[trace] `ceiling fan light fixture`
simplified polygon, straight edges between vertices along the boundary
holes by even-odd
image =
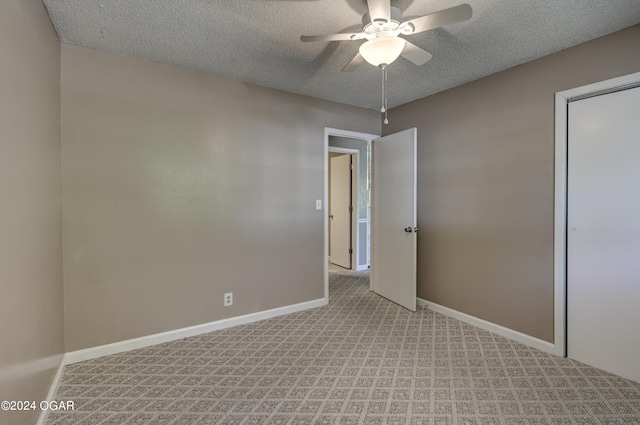
[[[360,46],[359,51],[363,58],[369,63],[375,66],[386,65],[390,64],[396,60],[403,50],[405,46],[405,42],[402,38],[390,36],[386,36],[382,37],[378,37],[367,41]]]

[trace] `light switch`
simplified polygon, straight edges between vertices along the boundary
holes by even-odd
[[[316,200],[316,210],[321,210],[322,208],[322,200]]]

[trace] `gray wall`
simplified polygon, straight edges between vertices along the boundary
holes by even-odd
[[[431,301],[547,341],[553,339],[554,92],[560,91],[619,76],[640,71],[640,25],[619,32],[459,87],[399,107],[390,112],[391,124],[382,128],[388,134],[411,127],[418,127],[418,224],[420,228],[418,243],[418,296]]]
[[[379,113],[219,78],[175,67],[63,44],[62,49],[62,139],[63,149],[65,308],[66,342],[70,351],[322,298],[323,294],[324,211],[315,211],[315,200],[324,197],[324,126],[370,133],[380,132]],[[222,307],[224,292],[234,292],[234,307]]]
[[[1,0],[0,6],[0,282],[0,400],[41,400],[45,398],[64,351],[63,330],[60,152],[60,44],[42,2],[37,0]],[[40,411],[0,412],[0,424],[35,424]]]

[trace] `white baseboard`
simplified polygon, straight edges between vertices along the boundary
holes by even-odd
[[[104,356],[123,352],[206,333],[275,317],[327,305],[329,299],[323,298],[315,300],[254,313],[180,329],[132,339],[76,351],[66,353],[61,357],[59,366],[51,384],[46,400],[50,401],[54,400],[61,380],[65,365],[71,364]],[[45,425],[49,410],[42,410],[36,425]]]
[[[60,383],[66,362],[66,354],[63,354],[60,359],[60,363],[58,367],[57,371],[53,379],[48,393],[46,399],[49,402],[55,399],[56,394]],[[45,425],[49,410],[42,410],[37,421],[37,425]]]
[[[356,270],[358,271],[362,271],[369,270],[369,265],[359,265]]]
[[[95,347],[69,352],[65,356],[65,364],[71,364],[110,355],[189,337],[195,336],[223,329],[267,319],[279,316],[327,305],[329,301],[325,298],[315,300],[268,310],[244,315],[189,327],[141,337]]]
[[[417,305],[427,308],[435,312],[440,313],[478,327],[540,350],[552,354],[556,354],[554,344],[499,325],[437,304],[420,298],[416,298]]]

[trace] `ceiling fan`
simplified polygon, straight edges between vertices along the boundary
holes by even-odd
[[[354,71],[359,65],[366,61],[375,66],[380,66],[384,69],[391,63],[401,56],[419,66],[424,64],[431,59],[432,55],[410,42],[399,36],[407,36],[470,19],[472,15],[472,7],[468,4],[463,4],[456,6],[403,22],[401,9],[390,5],[390,0],[367,0],[368,12],[363,15],[362,22],[362,32],[356,33],[343,33],[327,35],[300,36],[301,42],[368,40],[359,47],[359,52],[341,71],[346,72]]]

